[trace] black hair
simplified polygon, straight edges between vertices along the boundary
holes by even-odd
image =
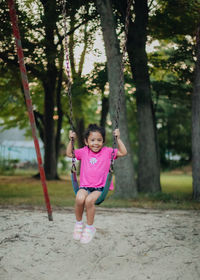
[[[87,140],[90,134],[90,132],[98,132],[102,135],[103,141],[104,143],[105,141],[105,128],[97,125],[98,124],[90,124],[85,132],[84,137],[86,140]]]

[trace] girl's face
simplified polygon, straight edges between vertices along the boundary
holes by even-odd
[[[96,131],[97,132],[90,132],[89,136],[86,141],[85,139],[85,144],[94,152],[96,153],[100,151],[103,146],[103,138],[101,134],[102,133],[100,133]]]

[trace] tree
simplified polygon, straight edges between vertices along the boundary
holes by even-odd
[[[90,79],[91,83],[89,87],[91,91],[94,90],[98,91],[98,92],[101,96],[101,113],[100,126],[104,127],[105,129],[106,125],[107,118],[109,111],[109,98],[107,94],[105,93],[106,87],[107,81],[108,83],[107,67],[108,66],[103,63],[95,63],[94,68],[94,69],[90,75]]]
[[[86,84],[86,78],[82,77],[83,67],[85,61],[86,51],[92,50],[93,42],[93,35],[96,25],[93,21],[93,27],[90,22],[90,28],[87,20],[78,32],[83,34],[83,38],[80,38],[80,34],[75,34],[75,32],[71,33],[69,37],[69,42],[68,46],[70,65],[71,65],[72,91],[72,98],[75,126],[76,131],[78,136],[78,144],[79,148],[84,146],[84,136],[83,138],[85,127],[85,117],[86,113],[85,112],[88,107],[87,104],[90,98]],[[77,5],[72,4],[67,8],[71,10],[69,14],[70,18],[70,30],[73,30],[80,20],[80,17],[74,17],[75,13],[76,15]],[[75,51],[76,45],[80,45],[81,43],[83,46],[79,61],[75,56]],[[82,11],[87,16],[89,12],[89,2],[85,1],[83,8],[82,6]]]
[[[119,89],[120,85],[119,83],[121,79],[120,75],[121,63],[122,58],[120,52],[119,42],[117,38],[113,13],[111,5],[110,0],[97,0],[96,2],[98,11],[100,15],[102,29],[107,59],[108,77],[110,93],[109,98],[109,109],[112,123],[114,129],[116,106],[119,96]],[[117,160],[115,164],[116,178],[116,188],[115,197],[133,197],[137,195],[136,182],[135,182],[133,162],[132,161],[132,155],[130,147],[129,135],[128,131],[126,111],[126,107],[124,94],[122,95],[120,116],[119,127],[121,132],[121,136],[127,148],[128,152],[128,156],[124,158]]]
[[[134,93],[136,97],[138,132],[138,165],[137,169],[138,173],[138,190],[141,192],[156,192],[161,190],[160,181],[160,167],[159,150],[157,136],[155,117],[151,93],[150,80],[148,69],[148,60],[146,51],[147,33],[149,10],[147,3],[147,0],[135,0],[131,11],[130,22],[128,32],[127,50],[134,84],[136,89]],[[126,14],[127,1],[120,1],[112,0],[115,8],[118,21],[122,24],[124,23]]]
[[[199,200],[200,196],[200,188],[199,190],[200,182],[200,164],[199,166],[200,158],[200,146],[199,148],[200,132],[199,128],[200,126],[200,116],[199,105],[200,99],[199,90],[200,92],[199,85],[200,76],[199,65],[200,60],[199,37],[199,18],[200,2],[195,0],[188,1],[180,0],[169,1],[159,0],[158,2],[159,4],[154,16],[153,15],[151,24],[152,30],[152,34],[157,38],[162,39],[166,39],[171,40],[174,44],[174,37],[177,42],[177,39],[184,38],[183,41],[188,40],[192,43],[194,35],[194,30],[197,30],[196,43],[196,57],[197,57],[195,66],[194,81],[193,81],[192,77],[188,83],[193,83],[192,102],[192,162],[193,184],[193,198]],[[191,74],[193,70],[193,64],[188,67],[180,67],[181,75],[184,70],[188,68]],[[186,52],[188,48],[183,48],[184,43],[179,50],[181,54]],[[188,64],[185,62],[184,66]],[[162,23],[165,22],[165,25]]]
[[[42,0],[35,3],[32,1],[27,2],[28,8],[22,1],[16,6],[19,22],[23,48],[26,59],[26,65],[30,79],[28,80],[39,84],[43,90],[42,96],[37,96],[43,98],[43,109],[39,112],[37,105],[34,106],[36,121],[41,137],[44,142],[45,155],[44,156],[44,166],[47,179],[53,179],[57,178],[57,163],[59,152],[63,115],[66,111],[62,107],[62,100],[65,98],[62,95],[62,85],[64,77],[63,68],[64,51],[63,48],[63,35],[60,17],[62,9],[60,2],[54,1]],[[4,24],[1,27],[1,52],[0,54],[1,64],[14,69],[18,72],[18,65],[12,37],[12,33],[9,23],[8,9],[3,1],[1,2],[0,11],[1,22]],[[84,4],[84,0],[82,3],[71,1],[68,8],[69,16],[73,21],[72,29],[68,31],[68,35],[72,34],[76,29],[85,24],[91,18],[89,13],[81,12],[80,6]],[[79,74],[81,73],[84,58],[84,54],[81,59]],[[34,9],[35,13],[32,12]]]
[[[199,24],[197,29],[196,42],[196,49],[197,53],[196,54],[197,58],[195,68],[195,70],[194,87],[192,97],[192,165],[193,187],[193,198],[197,200],[200,200],[200,24]]]
[[[161,190],[160,183],[160,176],[159,153],[157,140],[157,136],[153,104],[151,94],[150,82],[148,68],[148,62],[146,50],[148,16],[148,9],[147,0],[135,0],[134,5],[134,10],[135,18],[134,23],[131,19],[129,27],[127,48],[134,82],[136,89],[137,115],[138,125],[139,152],[138,155],[138,189],[142,192],[156,192]]]
[[[174,47],[171,42],[171,48],[169,45],[167,40],[162,40],[158,49],[151,52],[148,56],[150,63],[150,74],[151,78],[152,94],[154,105],[158,135],[161,163],[161,168],[173,168],[185,164],[189,164],[191,161],[191,102],[192,82],[194,59],[193,41],[190,41],[180,37],[176,42],[174,37]],[[172,156],[178,156],[177,160],[172,159]]]
[[[147,154],[149,160],[145,162],[151,162],[148,152],[141,153],[141,143],[144,148],[143,151],[148,150],[148,139],[145,140],[145,135],[148,135],[144,122],[141,127],[143,115],[147,121],[149,128],[154,127],[150,131],[156,130],[156,122],[155,109],[161,109],[158,103],[160,93],[165,91],[167,100],[172,90],[178,94],[178,87],[180,91],[179,97],[181,101],[185,100],[187,108],[187,116],[190,116],[189,110],[190,104],[188,94],[191,86],[188,80],[188,78],[192,71],[192,60],[189,61],[190,65],[188,65],[188,61],[186,57],[184,62],[184,56],[188,49],[185,44],[186,39],[191,40],[183,37],[186,35],[192,35],[196,19],[199,18],[199,5],[198,1],[172,0],[168,1],[162,0],[157,1],[151,1],[150,7],[147,7],[147,1],[135,1],[134,8],[134,15],[131,19],[128,45],[129,57],[133,74],[133,78],[137,89],[143,87],[144,92],[146,87],[146,97],[142,94],[142,90],[136,91],[137,107],[142,101],[143,96],[147,103],[143,108],[149,108],[150,118],[145,116],[145,111],[143,112],[142,105],[138,112],[139,127],[139,132],[142,136],[139,141],[139,160],[144,159],[143,154]],[[168,49],[174,46],[179,48],[177,52],[171,52],[171,58],[168,54],[167,58],[174,65],[169,67],[169,62],[162,63],[160,68],[165,67],[173,73],[164,76],[170,79],[166,82],[160,81],[159,83],[155,81],[155,75],[151,80],[151,88],[148,76],[149,75],[147,65],[147,61],[152,65],[152,56],[147,60],[145,52],[145,48],[147,40],[147,35],[150,43],[155,39],[161,39],[166,41]],[[178,139],[177,130],[172,130],[172,126],[175,126],[175,122],[168,122],[167,127],[167,135],[168,143],[162,141],[161,153],[166,148],[181,150],[182,145],[174,145],[173,142]],[[162,97],[162,101],[164,105],[165,115],[158,114],[164,124],[169,119],[174,117],[175,107],[173,109],[172,105],[177,106],[177,102],[174,103],[173,98],[171,98],[171,108],[168,102],[164,103]],[[121,2],[112,0],[123,18],[125,17],[125,11],[126,1]],[[145,164],[139,164],[138,180],[142,177],[148,169]],[[151,105],[152,101],[147,101],[150,96],[151,100],[151,93],[156,94],[153,100],[155,104],[151,114]],[[182,136],[189,136],[184,123],[184,129],[181,130]],[[183,112],[184,108],[180,105],[175,112],[178,114]],[[162,75],[164,69],[160,69],[156,68],[157,76]],[[187,154],[189,154],[189,145],[190,141],[185,141],[187,144]],[[157,180],[157,186],[159,191],[159,180]],[[182,54],[183,60],[179,61]],[[158,167],[156,173],[158,179]],[[142,112],[140,119],[139,111]],[[143,173],[141,169],[145,166]],[[156,161],[151,165],[154,166]],[[168,85],[168,93],[166,88]],[[148,90],[150,93],[148,98]],[[156,135],[155,140],[157,139],[157,132]],[[187,72],[187,79],[185,74]],[[189,128],[188,121],[187,128]],[[153,147],[152,151],[156,149]],[[180,43],[182,40],[182,46]],[[153,121],[151,120],[153,115]],[[167,117],[166,115],[167,108]]]

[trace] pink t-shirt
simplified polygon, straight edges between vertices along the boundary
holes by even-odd
[[[86,146],[84,148],[78,149],[75,150],[75,156],[77,160],[81,160],[80,179],[80,186],[83,187],[90,187],[97,188],[104,187],[106,182],[107,175],[109,171],[110,166],[111,156],[113,149],[109,147],[104,147],[97,153],[96,153],[92,151]],[[113,182],[111,182],[110,189],[110,190],[114,190]],[[116,159],[117,151],[117,149],[114,149],[115,155],[114,154],[114,159]]]

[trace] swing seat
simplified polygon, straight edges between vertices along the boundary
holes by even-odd
[[[98,198],[95,203],[97,205],[101,204],[105,199],[108,193],[111,183],[112,179],[112,174],[113,176],[112,172],[109,172],[107,176],[106,182],[103,190],[101,194]]]
[[[98,198],[95,203],[96,205],[100,205],[105,199],[107,195],[111,184],[112,178],[113,175],[111,171],[110,171],[107,176],[106,182],[103,190],[101,194]],[[77,180],[76,172],[71,172],[71,179],[73,188],[75,195],[76,195],[79,189],[78,181]]]
[[[76,195],[79,189],[79,187],[77,179],[76,172],[71,172],[71,179],[73,188],[75,195]]]

